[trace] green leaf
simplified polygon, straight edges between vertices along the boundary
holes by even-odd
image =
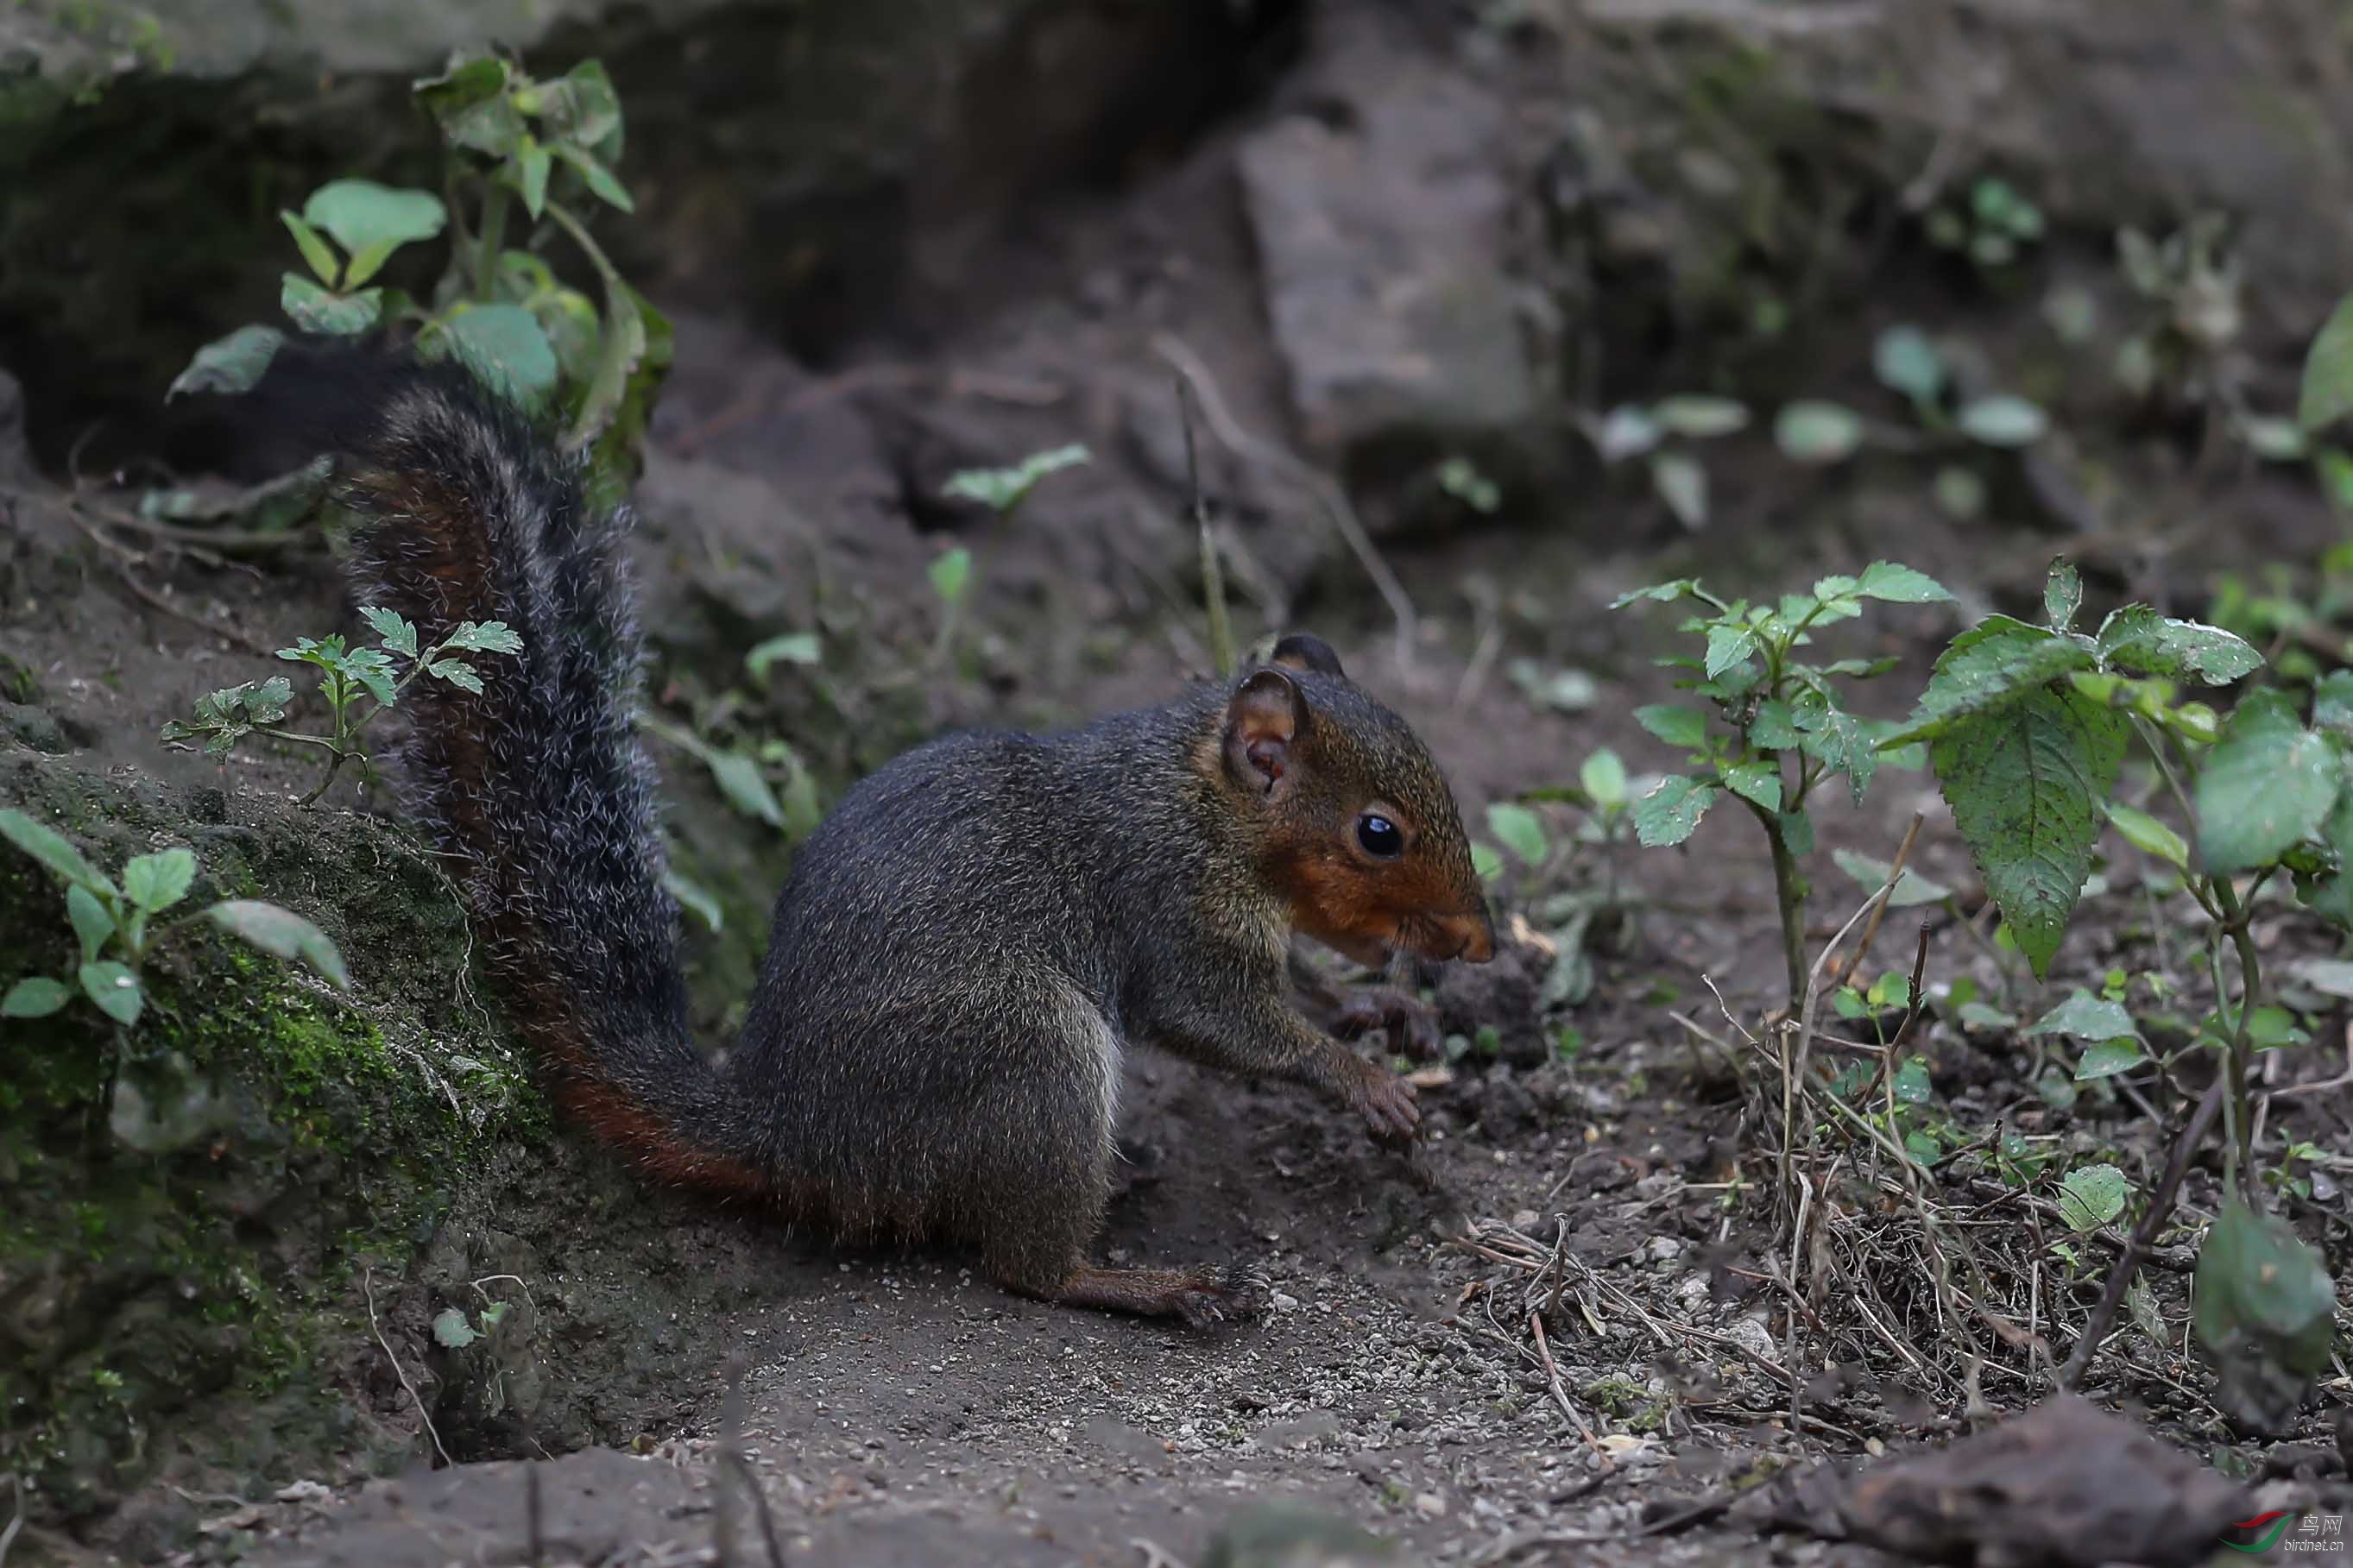
[[[945,604],[953,605],[962,601],[969,589],[972,572],[972,555],[968,549],[957,546],[934,558],[926,570],[929,581],[936,595]]]
[[[1971,521],[1983,513],[1987,501],[1987,486],[1978,474],[1968,468],[1951,463],[1939,468],[1932,480],[1931,493],[1937,506],[1948,516],[1959,521]]]
[[[599,258],[606,294],[605,325],[596,363],[567,439],[575,447],[589,445],[621,417],[634,388],[639,387],[642,370],[654,367],[652,317],[641,298]]]
[[[2146,1058],[2139,1041],[2127,1037],[2089,1045],[2079,1058],[2074,1075],[2077,1081],[2087,1081],[2116,1076],[2140,1064]]]
[[[2063,696],[2038,687],[2003,706],[1958,719],[1932,742],[1931,761],[1957,825],[1997,905],[2039,979],[2045,975],[2087,877],[2108,798],[2120,769],[2128,732],[2126,719],[2072,691]]]
[[[427,665],[427,672],[432,676],[470,693],[479,695],[484,690],[479,673],[472,665],[463,660],[444,658]]]
[[[605,67],[594,58],[575,65],[560,79],[542,86],[538,111],[551,136],[596,152],[599,157],[610,161],[620,155],[623,123],[621,104]]]
[[[2306,431],[2316,431],[2353,411],[2353,294],[2340,300],[2310,345],[2303,369],[2297,418]]]
[[[1963,432],[1982,444],[2000,447],[2022,447],[2041,439],[2049,430],[2049,419],[2039,405],[2022,397],[2003,393],[1972,400],[1960,408],[1957,422]]]
[[[126,1026],[135,1025],[143,1008],[143,994],[136,975],[123,964],[111,961],[82,963],[77,974],[85,995],[106,1015]]]
[[[417,628],[396,612],[382,607],[369,606],[362,609],[361,614],[377,634],[384,644],[394,651],[413,658],[418,654],[419,647]]]
[[[1607,748],[1599,748],[1587,757],[1580,768],[1580,782],[1587,794],[1598,805],[1606,806],[1624,804],[1629,797],[1630,779],[1624,763],[1615,752]]]
[[[2077,987],[2069,997],[2030,1026],[2025,1032],[2030,1036],[2059,1035],[2084,1041],[2096,1042],[2137,1036],[2137,1028],[2129,1014],[2122,1005]]]
[[[741,753],[714,752],[706,752],[706,760],[714,781],[735,810],[781,828],[785,822],[784,812],[757,761]]]
[[[554,155],[579,173],[588,189],[601,200],[623,212],[634,212],[633,201],[624,185],[610,169],[591,153],[569,142],[558,142],[551,149]]]
[[[2100,655],[2112,667],[2138,675],[2195,680],[2209,686],[2226,685],[2263,667],[2263,656],[2243,639],[2221,628],[2162,616],[2147,605],[2136,605],[2118,609],[2104,621],[2096,638]]]
[[[1608,465],[1651,451],[1664,437],[1665,432],[1647,410],[1638,405],[1623,405],[1610,410],[1592,437],[1601,460]]]
[[[2062,558],[2053,561],[2049,568],[2044,592],[2046,624],[2052,632],[2066,633],[2072,629],[2073,620],[2083,603],[2084,592],[2078,568],[2071,562]]]
[[[282,222],[293,237],[307,265],[311,267],[318,281],[328,289],[335,289],[342,273],[343,262],[332,248],[310,223],[290,210],[281,210],[280,215]]]
[[[1707,717],[1704,710],[1689,706],[1653,704],[1637,708],[1633,715],[1639,724],[1651,734],[1670,745],[1689,749],[1697,749],[1704,744]]]
[[[1680,522],[1688,529],[1704,527],[1709,514],[1707,473],[1700,461],[1687,454],[1670,451],[1653,454],[1649,460],[1654,489]]]
[[[427,191],[394,188],[364,179],[341,179],[319,187],[307,200],[301,216],[307,224],[330,234],[354,260],[344,287],[355,288],[364,283],[386,256],[402,245],[431,238],[441,233],[448,218],[441,198]],[[374,258],[364,273],[359,258]],[[322,279],[332,285],[333,276],[322,270]]]
[[[1917,740],[1936,740],[1974,716],[1991,713],[2042,690],[2061,677],[2094,667],[2094,654],[2082,640],[2059,635],[2005,616],[1995,615],[1954,639],[1938,659],[1930,681],[1904,728],[1883,743],[1883,749]]]
[[[258,684],[249,682],[207,693],[195,702],[191,721],[169,721],[163,728],[161,738],[167,746],[185,750],[186,742],[203,739],[206,755],[225,759],[237,742],[259,725],[274,725],[282,720],[291,697],[291,682],[282,677]]]
[[[514,156],[517,189],[530,216],[536,221],[543,214],[554,160],[548,148],[526,132],[519,140]]]
[[[2215,1401],[2232,1419],[2267,1432],[2280,1430],[2301,1405],[2313,1379],[2329,1366],[2337,1300],[2335,1285],[2323,1258],[2283,1218],[2255,1213],[2234,1196],[2226,1203],[2200,1248],[2193,1283],[2194,1321],[2198,1339],[2219,1373]]]
[[[1800,736],[1793,710],[1788,702],[1769,699],[1758,704],[1749,727],[1749,743],[1761,750],[1777,752],[1799,746]]]
[[[174,847],[155,853],[139,856],[127,862],[123,871],[123,891],[132,903],[152,913],[167,909],[185,897],[193,882],[197,865],[195,855],[185,847]]]
[[[2112,800],[2105,803],[2105,811],[2120,836],[2136,847],[2180,869],[2189,869],[2189,847],[2184,839],[2160,820],[2139,809]]]
[[[449,1350],[461,1350],[472,1344],[480,1337],[470,1322],[464,1311],[456,1306],[444,1310],[432,1320],[431,1328],[436,1342]]]
[[[2116,1220],[2123,1214],[2129,1193],[2129,1182],[2118,1167],[2105,1163],[2077,1167],[2070,1171],[2061,1184],[2059,1204],[2064,1222],[2080,1234],[2089,1234]]]
[[[682,909],[701,919],[711,932],[716,934],[723,931],[724,918],[723,908],[712,893],[665,863],[662,879],[663,887]]]
[[[803,632],[781,635],[765,639],[752,648],[745,656],[746,668],[755,678],[764,677],[770,667],[778,662],[804,666],[818,666],[823,661],[820,641],[816,633]]]
[[[1784,406],[1777,416],[1774,434],[1777,444],[1787,458],[1800,463],[1818,465],[1834,464],[1851,456],[1862,442],[1863,422],[1851,409],[1831,402],[1803,399]]]
[[[2278,690],[2252,692],[2234,711],[2200,773],[2194,794],[2199,826],[2198,847],[2200,860],[2211,874],[2223,875],[2264,865],[2317,831],[2337,797],[2343,768],[2336,748],[2327,739],[2304,726],[2289,699]]]
[[[390,657],[380,649],[364,648],[348,652],[337,661],[335,667],[350,679],[359,684],[382,706],[392,706],[396,696]]]
[[[1016,510],[1044,478],[1061,469],[1088,463],[1092,458],[1084,446],[1071,445],[1034,453],[1011,468],[960,471],[950,478],[941,489],[944,498],[976,501],[1002,515]]]
[[[1745,405],[1734,399],[1710,395],[1683,395],[1665,397],[1651,407],[1650,415],[1664,431],[1688,438],[1709,438],[1735,433],[1748,426],[1750,415]]]
[[[232,395],[246,393],[259,382],[285,340],[284,332],[271,326],[254,324],[240,327],[198,350],[186,368],[172,383],[165,396],[167,401],[186,394],[204,393]]]
[[[560,370],[553,346],[534,314],[518,304],[500,303],[472,306],[457,311],[445,321],[448,342],[454,356],[495,393],[522,408],[534,408],[557,384]]]
[[[343,959],[332,941],[314,923],[281,907],[263,901],[239,900],[215,904],[203,911],[205,917],[249,944],[282,959],[301,959],[338,988],[348,987],[348,976]]]
[[[2316,683],[2313,722],[2316,727],[2334,731],[2341,734],[2353,735],[2353,668],[2330,670]]]
[[[1505,865],[1499,851],[1484,842],[1474,840],[1472,845],[1472,856],[1474,873],[1483,881],[1490,881],[1501,875]]]
[[[1897,1101],[1910,1105],[1926,1105],[1933,1099],[1932,1084],[1926,1064],[1921,1058],[1914,1057],[1905,1061],[1895,1074],[1892,1086]],[[1902,994],[1891,994],[1882,1005],[1889,1006],[1909,1006],[1908,977],[1895,975],[1891,977],[1901,988]]]
[[[1704,673],[1712,680],[1747,659],[1757,647],[1757,635],[1751,627],[1718,621],[1707,627]]]
[[[1914,325],[1899,324],[1882,331],[1873,348],[1873,369],[1883,384],[1921,405],[1932,404],[1941,393],[1948,378],[1945,361],[1926,334]]]
[[[1806,754],[1847,775],[1852,801],[1860,805],[1881,762],[1875,740],[1867,729],[1820,690],[1809,689],[1801,692],[1792,705],[1793,717],[1800,733],[1800,746]]]
[[[1665,847],[1682,843],[1691,836],[1719,794],[1715,787],[1685,775],[1669,775],[1636,803],[1632,813],[1639,842],[1647,847]]]
[[[461,623],[440,646],[445,651],[470,651],[508,655],[521,653],[523,647],[522,638],[502,621],[474,622],[470,620]]]
[[[445,137],[454,144],[502,159],[513,153],[526,130],[522,117],[508,96],[510,68],[507,61],[494,57],[480,57],[457,65],[443,76],[417,81],[414,94],[440,127]]]
[[[371,330],[380,320],[382,289],[373,288],[350,296],[332,293],[312,280],[291,271],[282,274],[281,310],[304,331],[332,336],[354,336]]]
[[[1886,905],[1892,910],[1939,903],[1952,896],[1952,889],[1922,876],[1907,867],[1894,886]],[[1846,849],[1832,850],[1832,859],[1838,868],[1869,893],[1886,885],[1892,865]]]
[[[55,979],[36,976],[18,981],[0,1001],[0,1017],[34,1018],[47,1016],[58,1011],[72,998],[73,991]]]
[[[1756,762],[1731,766],[1723,772],[1725,784],[1736,795],[1751,801],[1770,812],[1779,812],[1782,801],[1782,780],[1778,767],[1769,762]]]
[[[1524,862],[1532,867],[1540,867],[1549,856],[1549,842],[1540,818],[1528,807],[1510,801],[1489,804],[1486,814],[1489,831]]]
[[[75,885],[68,889],[66,898],[69,921],[79,939],[81,963],[94,962],[116,932],[117,923],[113,915],[94,893],[85,887]]]
[[[1607,606],[1613,611],[1643,601],[1671,603],[1686,595],[1700,586],[1696,578],[1679,578],[1672,581],[1652,584],[1620,595]]]
[[[91,866],[68,840],[18,809],[0,809],[0,835],[39,862],[53,875],[70,886],[79,886],[98,894],[112,897],[116,892],[113,883]]]
[[[1921,604],[1952,602],[1953,595],[1934,579],[1908,566],[1883,560],[1871,563],[1857,579],[1852,592],[1855,596],[1896,603]]]
[[[2016,1027],[2017,1020],[2014,1016],[1998,1007],[1978,1001],[1963,1004],[1958,1012],[1959,1020],[1966,1029],[1977,1031],[2005,1031]]]

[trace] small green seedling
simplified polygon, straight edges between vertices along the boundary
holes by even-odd
[[[1612,466],[1640,458],[1645,461],[1651,488],[1660,500],[1684,527],[1696,530],[1709,519],[1709,488],[1707,471],[1698,451],[1698,443],[1740,432],[1751,423],[1748,407],[1736,400],[1711,395],[1672,395],[1648,405],[1622,405],[1598,421],[1588,421],[1587,434],[1605,465]]]
[[[124,865],[120,884],[99,871],[67,839],[17,809],[0,810],[0,835],[42,865],[66,889],[67,918],[79,948],[79,963],[69,979],[34,976],[18,981],[0,1001],[0,1017],[31,1019],[56,1014],[79,996],[125,1029],[137,1025],[145,1005],[142,967],[167,937],[194,921],[206,921],[276,957],[302,960],[340,989],[349,984],[343,960],[332,942],[309,921],[272,903],[239,900],[216,902],[159,925],[156,919],[184,902],[197,872],[196,856],[179,847],[134,858]]]
[[[2016,261],[2024,247],[2042,239],[2046,225],[2042,211],[2004,179],[1985,175],[1972,184],[1966,203],[1947,203],[1931,209],[1926,220],[1926,231],[1932,246],[1965,254],[1973,265],[1986,272],[1997,272]]]
[[[992,511],[1000,524],[1010,522],[1041,481],[1053,473],[1092,461],[1084,446],[1071,445],[1034,453],[1008,468],[961,470],[945,481],[941,493],[944,499],[978,503]],[[942,605],[941,622],[930,661],[935,666],[946,663],[978,574],[978,563],[973,549],[956,545],[932,561],[926,572],[933,590]]]
[[[379,636],[381,647],[352,648],[339,634],[322,639],[301,637],[293,647],[278,650],[279,658],[319,669],[318,695],[329,709],[332,727],[326,736],[280,729],[293,695],[290,680],[284,677],[215,690],[196,701],[191,720],[168,721],[160,737],[167,746],[186,751],[200,743],[206,754],[224,761],[242,740],[253,734],[322,749],[330,753],[326,770],[302,804],[313,803],[329,787],[346,761],[369,762],[360,738],[365,728],[418,679],[427,677],[478,695],[484,690],[480,671],[460,653],[517,654],[523,647],[520,637],[501,622],[463,622],[440,643],[421,649],[417,627],[391,610],[370,606],[361,612]]]

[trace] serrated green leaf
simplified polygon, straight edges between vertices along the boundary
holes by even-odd
[[[417,630],[413,625],[395,612],[382,607],[367,606],[360,612],[385,646],[394,651],[414,658],[419,651]]]
[[[1883,331],[1873,347],[1873,369],[1883,384],[1921,405],[1932,404],[1943,391],[1948,373],[1943,357],[1925,332],[1911,324],[1900,324]]]
[[[2200,861],[2211,873],[2220,875],[2265,865],[2319,829],[2338,796],[2343,767],[2336,748],[2326,738],[2304,726],[2285,694],[2269,689],[2252,692],[2232,714],[2198,777],[2194,795],[2199,822],[2198,847]]]
[[[1714,680],[1749,658],[1757,647],[1757,633],[1748,626],[1719,622],[1707,627],[1704,674]]]
[[[335,288],[342,274],[343,263],[333,249],[309,222],[290,210],[280,210],[281,221],[294,239],[307,265],[311,267],[319,284],[331,290]]]
[[[542,85],[538,112],[552,135],[591,150],[608,162],[620,156],[623,130],[622,107],[604,65],[593,58],[576,64],[561,79]]]
[[[1635,804],[1632,814],[1639,842],[1647,847],[1666,847],[1682,843],[1691,836],[1719,794],[1715,787],[1684,775],[1672,775],[1664,779]]]
[[[1951,594],[1933,578],[1908,566],[1883,560],[1872,563],[1859,576],[1852,592],[1855,596],[1895,603],[1919,604],[1953,602]]]
[[[1751,801],[1770,812],[1779,812],[1782,801],[1782,780],[1778,767],[1768,762],[1757,762],[1732,766],[1723,771],[1725,785],[1736,795]]]
[[[503,159],[512,153],[525,130],[523,120],[508,95],[511,68],[505,59],[481,56],[455,66],[445,75],[416,82],[415,95],[440,126],[445,137],[453,143]]]
[[[1818,400],[1799,400],[1782,407],[1776,418],[1774,433],[1777,445],[1785,456],[1797,462],[1813,465],[1834,464],[1851,456],[1861,445],[1863,435],[1862,420],[1851,410],[1837,404]]]
[[[133,858],[123,869],[123,890],[130,902],[153,913],[167,909],[185,897],[192,885],[196,869],[195,856],[186,848],[177,847]]]
[[[1876,742],[1862,723],[1831,702],[1822,692],[1810,689],[1799,693],[1792,706],[1792,715],[1800,732],[1799,744],[1804,753],[1847,775],[1852,801],[1860,805],[1881,762]]]
[[[2089,872],[2094,849],[2105,817],[2103,808],[2120,770],[2128,731],[2126,719],[2073,691],[2062,695],[2036,687],[2006,705],[1957,719],[1931,743],[1931,762],[1958,829],[2019,946],[2039,978],[2045,975]]]
[[[1997,614],[1954,639],[1940,658],[1913,714],[1898,732],[1882,743],[1883,748],[1917,740],[1936,740],[1963,721],[2009,707],[2037,692],[2046,692],[2051,682],[2076,671],[2092,669],[2096,659],[2085,642]]]
[[[143,1008],[143,993],[137,976],[123,964],[110,960],[81,964],[77,974],[85,995],[105,1014],[125,1026],[135,1025]]]
[[[436,661],[427,667],[430,675],[470,693],[480,695],[484,689],[479,673],[471,664],[460,659],[444,658]]]
[[[1707,719],[1704,710],[1685,706],[1653,704],[1639,708],[1633,712],[1637,722],[1651,734],[1670,745],[1695,750],[1704,744]]]
[[[2070,996],[2036,1021],[2024,1031],[2030,1036],[2059,1035],[2080,1040],[2094,1042],[2137,1036],[2137,1028],[2128,1012],[2117,1003],[2095,995],[2079,987]]]
[[[1793,710],[1788,702],[1778,700],[1769,699],[1759,703],[1750,722],[1749,743],[1761,750],[1778,751],[1798,747],[1800,738]]]
[[[1510,801],[1489,804],[1486,814],[1488,828],[1496,839],[1530,867],[1541,866],[1549,856],[1549,842],[1540,818],[1529,807]]]
[[[290,271],[282,275],[280,306],[290,320],[302,331],[331,336],[355,336],[375,328],[381,317],[382,289],[372,288],[352,295],[333,294],[311,279]]]
[[[1643,601],[1671,603],[1683,597],[1700,585],[1696,578],[1682,578],[1650,585],[1625,593],[1613,599],[1608,607],[1613,611]]]
[[[239,900],[215,904],[202,911],[205,917],[249,944],[282,959],[301,959],[339,988],[348,987],[348,975],[342,957],[331,940],[314,923],[284,908],[262,901]]]
[[[86,963],[96,961],[108,942],[116,934],[115,918],[95,894],[83,886],[74,885],[68,888],[66,898],[69,921],[76,933],[80,949],[80,961]]]
[[[1615,752],[1607,748],[1599,748],[1587,757],[1580,768],[1580,782],[1587,794],[1599,805],[1606,806],[1624,804],[1629,797],[1630,779],[1624,763]]]
[[[474,305],[452,314],[445,322],[448,351],[494,393],[525,409],[537,407],[556,384],[561,372],[553,345],[537,318],[523,306],[509,303]]]
[[[112,882],[90,865],[69,841],[18,809],[0,809],[0,836],[39,862],[57,878],[69,885],[82,887],[95,893],[112,897],[117,891]]]
[[[1717,396],[1681,394],[1663,398],[1650,408],[1651,416],[1662,428],[1671,433],[1693,439],[1709,438],[1735,433],[1748,426],[1750,415],[1746,406],[1736,400]]]
[[[55,979],[36,976],[18,981],[0,1001],[0,1017],[36,1018],[47,1016],[60,1010],[73,996],[71,989]]]
[[[1923,876],[1907,867],[1897,880],[1886,904],[1891,910],[1939,903],[1951,897],[1954,889]],[[1832,850],[1833,863],[1869,893],[1885,886],[1893,864],[1847,850]]]
[[[2189,865],[2189,846],[2181,837],[2158,818],[2139,809],[2112,800],[2105,804],[2105,814],[2121,837],[2136,847],[2186,871]]]
[[[2353,294],[2339,300],[2311,343],[2303,367],[2297,418],[2303,428],[2310,433],[2334,423],[2353,409]]]
[[[2012,395],[1998,394],[1969,401],[1960,410],[1957,421],[1963,433],[1983,444],[1999,447],[2021,447],[2039,441],[2049,430],[2048,417],[2041,407],[2028,399]]]
[[[2084,593],[2079,572],[2073,563],[2063,558],[2053,561],[2049,568],[2044,592],[2046,624],[2052,631],[2062,633],[2069,631],[2083,602]]]
[[[259,383],[285,340],[284,332],[267,325],[253,324],[240,327],[198,350],[186,368],[172,383],[166,394],[167,401],[193,393],[243,394]]]
[[[445,651],[470,651],[508,655],[522,653],[524,645],[521,637],[502,621],[484,622],[465,621],[461,623],[440,646]]]
[[[2115,1221],[2123,1214],[2129,1193],[2129,1184],[2124,1173],[2114,1164],[2095,1164],[2073,1168],[2061,1184],[2059,1204],[2064,1222],[2080,1234],[2089,1234]]]
[[[2118,609],[2103,623],[2096,639],[2101,657],[2112,667],[2137,675],[2196,680],[2210,686],[2227,684],[2263,668],[2263,656],[2243,639],[2221,628],[2162,616],[2147,605],[2136,605]]]
[[[781,635],[765,639],[752,648],[745,656],[746,669],[755,678],[764,677],[769,668],[778,662],[804,666],[816,666],[823,662],[819,637],[814,633],[804,632]]]

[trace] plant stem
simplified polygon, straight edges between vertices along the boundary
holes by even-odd
[[[1802,1009],[1808,981],[1808,969],[1804,951],[1804,910],[1808,889],[1797,859],[1788,843],[1780,818],[1752,802],[1751,807],[1765,828],[1771,852],[1788,993],[1788,1012],[1794,1017]]]
[[[2247,1060],[2252,1016],[2261,991],[2260,960],[2249,928],[2249,920],[2227,878],[2212,879],[2216,902],[2225,917],[2224,931],[2232,942],[2241,967],[2241,994],[2226,1066],[2229,1079],[2232,1132],[2228,1183],[2241,1191],[2253,1207],[2252,1145],[2253,1127],[2247,1084]]]
[[[503,237],[508,207],[508,195],[504,188],[494,182],[489,182],[483,197],[481,228],[476,253],[475,297],[478,302],[488,302],[494,298],[498,262],[503,248]]]

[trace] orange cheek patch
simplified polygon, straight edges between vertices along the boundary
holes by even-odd
[[[1282,867],[1278,880],[1288,899],[1295,926],[1318,940],[1340,939],[1344,944],[1388,943],[1398,927],[1391,902],[1377,879],[1349,861],[1335,858],[1301,857]]]

